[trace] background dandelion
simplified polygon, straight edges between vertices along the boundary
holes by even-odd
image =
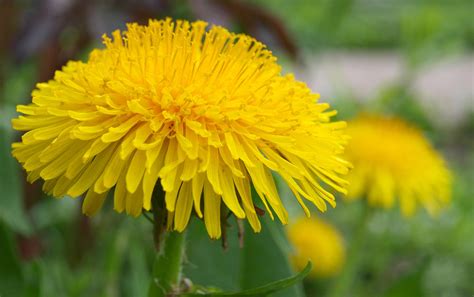
[[[335,227],[328,223],[318,218],[306,218],[302,217],[297,219],[287,228],[288,236],[290,242],[294,247],[292,258],[293,263],[300,269],[304,268],[309,258],[315,264],[311,274],[314,278],[321,278],[336,277],[344,267],[345,259],[345,244],[341,235]]]
[[[387,116],[371,114],[364,114],[351,121],[349,132],[351,140],[346,152],[347,158],[353,162],[355,166],[349,177],[350,185],[347,197],[351,199],[366,198],[370,205],[376,207],[391,208],[397,203],[405,216],[413,215],[418,205],[424,206],[431,214],[436,214],[450,202],[451,194],[452,177],[443,159],[418,129],[403,120]]]

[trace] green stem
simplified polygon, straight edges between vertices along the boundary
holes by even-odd
[[[157,297],[174,296],[179,291],[179,287],[181,280],[181,270],[185,246],[185,234],[177,232],[169,232],[165,237],[163,241],[163,245],[160,252],[157,253],[153,267],[153,278],[149,288],[148,297]]]
[[[164,197],[164,193],[160,186],[159,188],[155,189],[152,201],[152,206],[154,229],[153,231],[156,254],[153,266],[153,273],[152,280],[149,287],[148,297],[162,297],[175,296],[179,292],[179,288],[181,281],[181,271],[185,246],[185,234],[177,232],[166,232],[166,220],[167,212],[165,208]]]
[[[329,297],[342,297],[349,296],[348,292],[355,280],[360,269],[361,251],[366,239],[368,224],[371,218],[372,210],[370,206],[364,204],[363,208],[363,212],[360,217],[353,237],[351,240],[348,253],[346,265],[342,273],[333,284],[327,295]]]

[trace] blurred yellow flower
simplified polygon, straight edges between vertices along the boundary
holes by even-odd
[[[428,141],[419,130],[400,119],[374,115],[362,115],[351,121],[348,129],[351,139],[347,148],[348,159],[353,163],[354,168],[348,177],[350,184],[347,198],[352,199],[366,197],[370,205],[380,207],[389,208],[393,207],[396,198],[398,198],[402,213],[407,216],[412,215],[416,209],[417,204],[422,204],[431,214],[435,214],[451,200],[451,173],[447,168],[443,159],[433,148]]]
[[[290,223],[287,229],[288,237],[295,250],[292,259],[295,265],[299,269],[303,269],[310,259],[313,264],[313,269],[311,273],[312,277],[331,277],[337,275],[342,269],[345,263],[346,255],[346,251],[342,237],[336,228],[328,223],[318,218],[311,218],[301,217],[293,223]]]
[[[214,26],[207,32],[205,23],[167,20],[151,20],[147,27],[129,23],[126,32],[114,31],[112,39],[104,35],[105,48],[93,50],[87,62],[71,61],[48,82],[38,84],[32,95],[32,104],[18,106],[17,111],[24,114],[13,120],[13,128],[26,132],[21,143],[13,143],[13,154],[28,172],[28,181],[45,180],[43,190],[56,197],[67,195],[75,197],[86,193],[82,211],[91,216],[101,207],[109,191],[113,191],[115,210],[135,216],[151,208],[152,193],[158,180],[164,190],[168,224],[173,230],[184,231],[193,210],[204,222],[211,238],[221,237],[221,202],[239,219],[247,218],[254,230],[259,231],[261,227],[251,195],[251,183],[272,218],[272,209],[283,223],[287,222],[287,213],[279,197],[271,172],[278,172],[288,184],[306,211],[301,196],[325,211],[327,202],[335,206],[334,196],[320,182],[344,193],[346,183],[340,176],[347,172],[347,163],[341,158],[346,140],[344,122],[329,122],[335,111],[328,111],[329,105],[317,103],[318,95],[312,93],[306,85],[295,80],[292,75],[281,75],[281,69],[272,53],[261,42],[242,34],[234,34],[221,27]]]

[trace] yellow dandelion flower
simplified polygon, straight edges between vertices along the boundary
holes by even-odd
[[[412,215],[416,209],[417,204],[420,204],[433,214],[437,212],[450,201],[451,175],[442,157],[438,154],[419,130],[400,119],[385,117],[377,115],[362,115],[353,120],[349,125],[348,132],[352,138],[347,148],[347,158],[354,163],[354,168],[348,177],[350,183],[348,197],[350,199],[366,197],[370,205],[387,208],[391,208],[394,204],[396,198],[398,198],[402,213],[407,216]]]
[[[318,218],[311,218],[301,217],[294,222],[289,224],[287,231],[288,237],[294,248],[294,252],[292,259],[295,265],[299,269],[303,269],[310,259],[313,264],[313,269],[310,274],[314,277],[331,277],[340,273],[345,263],[346,255],[345,246],[342,237],[337,229],[330,224]]]
[[[29,181],[44,180],[44,191],[56,197],[85,195],[82,212],[91,216],[100,208],[109,191],[113,191],[114,210],[134,216],[151,209],[152,192],[158,182],[165,193],[168,227],[183,232],[193,211],[204,221],[211,238],[218,238],[221,234],[220,211],[224,205],[239,219],[247,218],[255,232],[261,229],[251,194],[252,184],[271,218],[273,210],[283,223],[287,223],[287,213],[280,199],[271,172],[279,173],[305,208],[301,196],[325,210],[327,202],[334,206],[334,197],[320,182],[344,193],[345,182],[340,176],[347,172],[347,163],[341,159],[346,139],[343,122],[329,122],[334,113],[327,104],[317,103],[318,95],[312,93],[304,83],[296,81],[292,75],[283,75],[275,57],[263,44],[246,35],[231,33],[221,27],[214,26],[208,30],[205,22],[172,21],[168,20],[151,20],[147,27],[129,23],[125,32],[114,31],[111,38],[104,36],[105,48],[92,51],[87,62],[71,61],[48,82],[38,84],[32,95],[32,104],[18,106],[19,117],[13,120],[13,128],[27,132],[22,137],[22,142],[13,144],[13,154],[27,171]]]

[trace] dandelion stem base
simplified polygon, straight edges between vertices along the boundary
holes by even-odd
[[[179,292],[179,286],[181,282],[181,271],[183,258],[185,247],[185,234],[177,232],[169,232],[164,238],[161,251],[157,253],[153,267],[153,278],[149,288],[149,292],[148,297],[157,297],[174,296],[175,293]]]

